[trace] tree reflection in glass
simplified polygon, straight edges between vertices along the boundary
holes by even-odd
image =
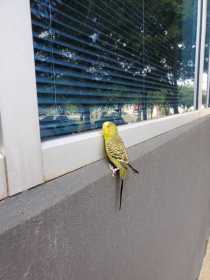
[[[122,124],[140,121],[193,110],[194,80],[195,65],[197,4],[197,0],[79,0],[31,0],[31,5],[35,58],[41,133],[42,139],[44,139],[100,128],[104,121],[111,120],[118,124]]]

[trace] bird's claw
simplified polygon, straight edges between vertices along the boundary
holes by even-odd
[[[114,168],[110,163],[109,166],[112,172],[112,176],[115,177],[116,176],[118,171],[119,171],[119,168]]]

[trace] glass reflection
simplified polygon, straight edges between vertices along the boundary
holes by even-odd
[[[38,96],[41,136],[44,139],[100,128],[104,121],[109,120],[113,121],[117,124],[123,124],[161,117],[193,110],[193,99],[194,87],[196,26],[197,12],[196,0],[146,0],[71,0],[31,0],[31,7]]]

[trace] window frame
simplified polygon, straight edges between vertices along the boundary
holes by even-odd
[[[205,52],[205,41],[206,35],[207,15],[207,1],[209,0],[197,0],[198,1],[197,16],[197,26],[196,43],[196,47],[195,68],[195,78],[194,99],[194,108],[198,110],[202,107],[202,79],[204,66]]]
[[[30,1],[26,0],[18,0],[10,1],[1,1],[0,6],[0,32],[1,36],[0,57],[0,73],[4,73],[3,78],[0,84],[0,102],[1,122],[2,146],[2,153],[5,158],[7,177],[8,191],[8,195],[14,194],[39,184],[43,182],[42,167],[42,158],[38,117],[38,110],[36,88],[35,69],[31,22],[30,9]],[[22,98],[16,98],[19,94]]]
[[[7,195],[7,185],[6,174],[5,163],[5,159],[3,155],[1,153],[0,155],[0,200],[6,197]]]
[[[21,192],[32,187],[70,172],[103,158],[103,143],[102,136],[100,131],[95,131],[87,132],[76,135],[71,135],[52,140],[41,142],[40,137],[38,107],[36,88],[35,66],[33,46],[30,4],[30,0],[8,0],[0,3],[0,30],[2,42],[0,46],[0,54],[10,53],[10,56],[1,56],[0,72],[5,74],[0,84],[0,103],[2,142],[3,140],[2,156],[0,156],[0,178],[3,178],[3,185],[0,181],[0,199],[1,193],[12,195]],[[149,120],[121,126],[119,129],[126,146],[130,147],[192,122],[210,114],[210,109],[201,109],[201,78],[203,66],[205,41],[206,11],[205,6],[208,0],[198,0],[197,23],[196,55],[195,78],[195,89],[194,100],[196,107],[196,111],[171,116],[153,120]],[[16,97],[21,93],[21,98]],[[15,53],[13,46],[15,44]],[[11,76],[11,68],[13,73]]]

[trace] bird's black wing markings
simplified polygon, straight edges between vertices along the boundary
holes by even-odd
[[[128,158],[126,149],[125,148],[124,144],[121,139],[120,137],[117,137],[107,143],[106,147],[107,149],[107,151],[113,158],[123,162],[128,162]]]

